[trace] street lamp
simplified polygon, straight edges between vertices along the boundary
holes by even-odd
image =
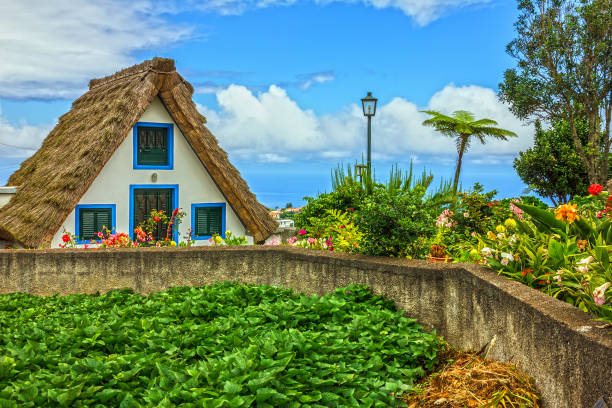
[[[368,172],[372,171],[371,170],[371,118],[375,115],[376,111],[377,99],[373,97],[371,92],[368,92],[366,97],[365,97],[360,100],[362,101],[363,113],[368,119],[367,142],[367,162]]]
[[[356,177],[358,177],[360,182],[361,182],[365,174],[365,169],[367,168],[365,165],[361,164],[356,164],[355,167],[355,173]]]

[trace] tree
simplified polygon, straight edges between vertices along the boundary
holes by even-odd
[[[430,126],[436,130],[447,136],[454,137],[456,142],[458,157],[453,184],[453,196],[456,196],[463,155],[468,149],[474,137],[483,144],[485,143],[485,137],[488,136],[507,141],[507,137],[513,137],[517,136],[514,132],[499,128],[493,127],[497,122],[490,119],[486,119],[475,120],[474,116],[469,112],[461,110],[454,112],[452,118],[436,111],[422,111],[432,116],[431,118],[423,122],[423,125]]]
[[[540,195],[549,198],[555,206],[561,203],[566,203],[576,195],[585,195],[589,184],[586,169],[577,153],[572,141],[570,125],[564,119],[554,123],[550,129],[544,131],[539,121],[536,121],[536,130],[534,138],[534,147],[519,153],[519,157],[514,159],[514,168],[521,179],[533,190]],[[583,119],[576,122],[576,127],[580,141],[586,141],[588,137],[588,122]]]
[[[287,202],[285,206],[285,208],[293,208],[293,204],[291,202]]]
[[[504,82],[500,84],[500,99],[510,104],[512,112],[520,118],[541,118],[551,122],[563,119],[569,124],[571,140],[586,170],[589,182],[605,184],[608,170],[608,160],[611,142],[610,131],[612,92],[612,2],[608,0],[519,0],[520,15],[516,23],[517,37],[507,46],[507,52],[517,60],[517,68],[507,70],[504,75]],[[577,123],[581,117],[587,118],[588,134],[586,141],[580,139]]]

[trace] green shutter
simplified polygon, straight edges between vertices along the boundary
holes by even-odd
[[[110,208],[79,208],[79,238],[82,240],[94,240],[98,238],[95,233],[103,231],[104,226],[110,230],[113,228],[111,217],[112,212]]]
[[[163,127],[139,126],[137,130],[137,165],[168,165],[168,128]]]
[[[200,237],[205,236],[211,236],[215,234],[222,235],[222,207],[196,207],[195,212],[195,235]]]

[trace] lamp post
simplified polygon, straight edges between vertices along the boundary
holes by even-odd
[[[356,177],[358,177],[360,182],[362,182],[364,174],[364,169],[367,168],[365,165],[361,164],[356,164],[355,167],[355,171]]]
[[[360,100],[362,101],[363,113],[368,119],[367,140],[367,164],[368,172],[371,172],[371,118],[375,115],[376,111],[377,99],[373,97],[371,92],[368,92],[366,96]]]

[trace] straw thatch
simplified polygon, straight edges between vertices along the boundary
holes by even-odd
[[[176,72],[173,59],[154,58],[107,77],[90,81],[89,91],[73,102],[71,111],[63,115],[35,154],[22,163],[21,167],[9,179],[7,185],[20,187],[7,205],[0,209],[0,239],[14,240],[29,248],[48,247],[54,235],[107,162],[154,99],[158,96],[194,151],[242,222],[253,235],[256,242],[265,240],[276,228],[276,223],[252,193],[236,168],[230,163],[226,152],[220,148],[216,139],[204,125],[206,120],[197,110],[192,98],[193,87]]]

